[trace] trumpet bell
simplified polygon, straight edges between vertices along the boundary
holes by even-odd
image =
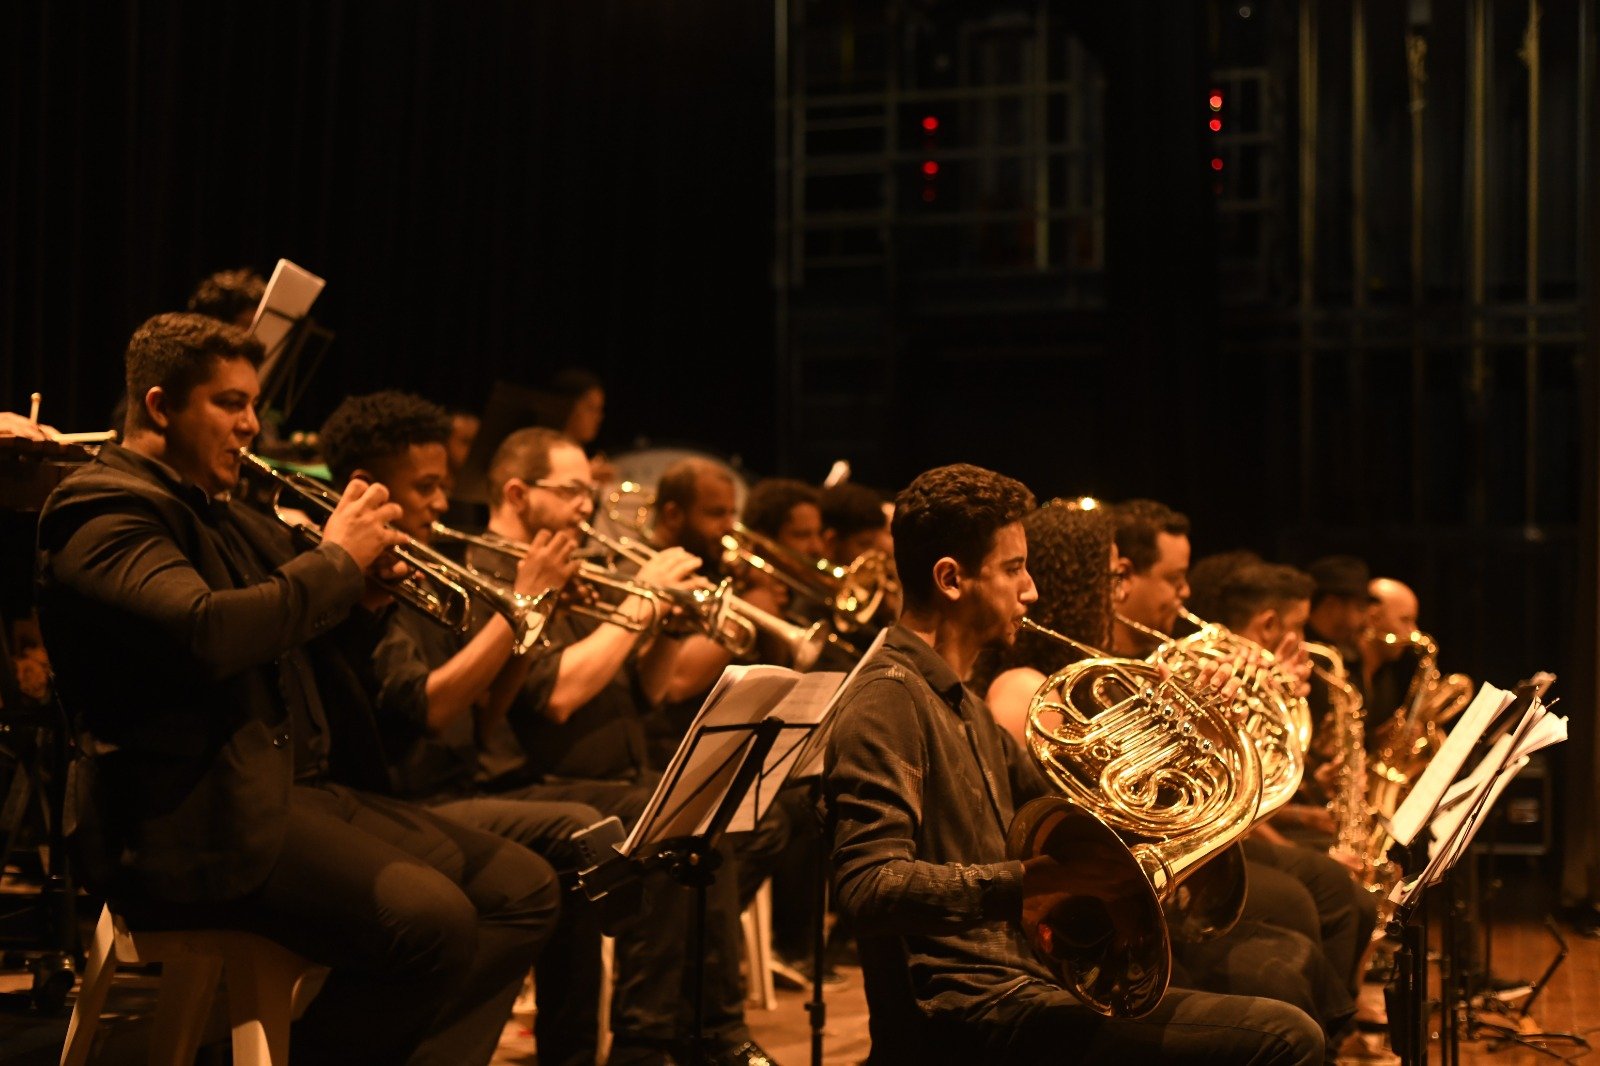
[[[1062,797],[1036,797],[1016,812],[1008,831],[1007,854],[1024,861],[1045,855],[1067,867],[1080,866],[1088,854],[1101,863],[1093,892],[1064,892],[1054,900],[1029,937],[1035,950],[1065,986],[1087,1006],[1105,1016],[1139,1018],[1154,1009],[1166,991],[1171,975],[1171,948],[1160,902],[1145,863],[1096,817]]]

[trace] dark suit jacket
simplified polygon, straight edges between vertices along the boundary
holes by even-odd
[[[309,641],[343,621],[363,590],[363,574],[345,551],[333,545],[294,555],[287,539],[265,516],[236,504],[218,504],[159,464],[113,444],[56,488],[40,515],[40,618],[62,696],[86,732],[91,758],[78,760],[69,783],[67,822],[86,881],[107,895],[181,902],[225,900],[243,895],[263,882],[281,847],[294,760],[283,666]],[[230,520],[266,563],[284,560],[261,580],[239,571],[219,530]]]

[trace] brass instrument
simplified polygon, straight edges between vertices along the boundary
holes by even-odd
[[[832,616],[835,630],[845,634],[872,625],[898,597],[898,582],[888,555],[878,550],[865,551],[846,567],[821,558],[808,560],[795,551],[737,522],[732,533],[721,537],[724,564],[741,564],[772,577],[795,595],[823,606]]]
[[[547,590],[534,597],[520,594],[448,558],[420,541],[408,536],[388,551],[407,566],[406,576],[387,584],[396,599],[456,633],[464,633],[470,627],[472,598],[477,598],[503,616],[511,627],[514,654],[522,655],[538,641],[554,607],[554,599]],[[340,503],[341,494],[322,482],[303,473],[279,471],[254,453],[241,449],[241,475],[257,482],[261,500],[273,516],[291,528],[297,536],[313,546],[321,541],[321,524],[306,525],[285,514],[284,492],[292,494],[289,506],[310,518],[320,514],[324,524]]]
[[[1026,748],[1062,796],[1034,799],[1017,812],[1008,833],[1008,853],[1024,860],[1046,854],[1071,867],[1090,851],[1109,867],[1094,872],[1101,891],[1056,899],[1033,935],[1033,944],[1071,991],[1087,1005],[1107,1016],[1140,1017],[1160,1003],[1170,977],[1171,953],[1166,905],[1171,903],[1192,936],[1223,931],[1237,920],[1244,896],[1243,857],[1235,843],[1253,824],[1262,793],[1261,765],[1255,747],[1245,741],[1216,697],[1149,662],[1110,657],[1024,618],[1022,625],[1089,655],[1055,672],[1036,690],[1027,715]]]
[[[819,621],[808,626],[794,625],[733,595],[731,581],[725,580],[714,587],[688,590],[686,602],[680,604],[698,629],[737,656],[749,655],[761,633],[773,637],[785,647],[793,668],[803,672],[815,665],[822,652],[831,646],[833,636],[827,622]],[[626,537],[611,537],[585,522],[579,522],[579,530],[618,556],[640,565],[657,553],[649,546]]]
[[[1192,677],[1202,659],[1230,659],[1243,650],[1261,657],[1267,666],[1246,679],[1235,720],[1259,752],[1264,791],[1258,816],[1264,818],[1292,800],[1303,778],[1312,725],[1309,708],[1304,698],[1295,694],[1297,681],[1280,668],[1271,652],[1221,625],[1204,621],[1186,610],[1180,610],[1184,618],[1200,628],[1194,633],[1178,639],[1119,615],[1122,622],[1164,642],[1147,659],[1152,663],[1163,665],[1182,676]]]
[[[1368,797],[1369,781],[1365,743],[1365,711],[1361,695],[1350,682],[1342,656],[1331,646],[1308,641],[1302,645],[1311,657],[1315,674],[1328,688],[1335,750],[1339,759],[1338,776],[1328,807],[1336,826],[1335,839],[1329,853],[1347,855],[1359,862],[1362,886],[1379,897],[1381,911],[1398,871],[1385,857],[1390,837],[1376,818]]]
[[[687,593],[642,584],[612,570],[584,559],[571,583],[580,587],[576,594],[560,597],[556,606],[560,609],[639,633],[659,631],[672,610]],[[488,531],[480,534],[467,533],[435,521],[430,529],[438,539],[481,549],[519,561],[527,555],[528,545]],[[649,608],[649,617],[641,618],[626,609],[625,601],[630,597],[637,598]],[[605,599],[604,592],[617,592],[621,597],[614,601]]]
[[[1369,802],[1374,811],[1385,819],[1392,817],[1410,788],[1443,743],[1444,732],[1442,727],[1468,706],[1476,693],[1471,679],[1462,673],[1444,675],[1437,669],[1438,645],[1430,635],[1417,630],[1403,636],[1392,633],[1382,635],[1386,645],[1406,644],[1418,651],[1418,658],[1404,702],[1378,729]]]

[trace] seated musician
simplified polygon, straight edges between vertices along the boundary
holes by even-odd
[[[855,482],[844,482],[824,489],[819,496],[822,519],[822,555],[833,562],[846,565],[869,550],[892,552],[892,543],[889,536],[889,520],[879,493]]]
[[[1312,897],[1297,880],[1268,866],[1247,861],[1247,902],[1240,921],[1223,935],[1197,943],[1174,942],[1174,956],[1184,967],[1183,983],[1190,987],[1265,996],[1298,1006],[1320,1021],[1332,1042],[1356,1011],[1342,976],[1325,956]],[[1052,500],[1022,519],[1029,546],[1029,567],[1040,596],[1029,616],[1043,626],[1093,648],[1103,648],[1109,636],[1113,605],[1120,601],[1127,565],[1116,553],[1111,519],[1104,508],[1082,509],[1067,500]],[[1013,646],[998,654],[997,669],[986,698],[998,724],[1023,741],[1028,711],[1036,692],[1052,672],[1083,654],[1041,633],[1023,632]]]
[[[369,579],[399,535],[387,524],[400,514],[382,487],[352,481],[323,526],[321,546],[298,554],[278,523],[230,498],[240,481],[241,452],[255,437],[260,344],[235,327],[195,314],[163,314],[137,329],[126,351],[127,446],[108,445],[56,489],[41,515],[41,618],[64,698],[84,727],[84,757],[72,769],[72,829],[81,872],[139,925],[159,922],[243,929],[263,934],[332,971],[292,1036],[296,1063],[488,1063],[528,967],[555,924],[559,898],[550,864],[525,850],[405,803],[332,784],[326,772],[333,707],[321,689],[311,656],[323,640],[343,636],[342,620],[384,594]]]
[[[662,475],[655,493],[649,542],[654,549],[682,548],[701,559],[701,573],[714,582],[725,575],[721,537],[732,533],[738,516],[734,481],[726,469],[706,459],[692,458],[673,463]],[[735,661],[733,653],[722,643],[701,634],[685,638],[664,692],[662,708],[651,716],[648,731],[652,758],[662,766],[671,757],[702,701],[724,669]],[[770,583],[752,584],[746,574],[734,574],[738,594],[761,609],[777,614],[783,606]],[[776,661],[776,652],[767,657]]]
[[[1368,582],[1369,605],[1364,625],[1357,638],[1358,658],[1351,668],[1352,680],[1363,693],[1376,718],[1375,725],[1403,705],[1413,676],[1417,652],[1408,639],[1418,628],[1419,602],[1415,593],[1408,585],[1395,579],[1379,577]]]
[[[1335,648],[1345,659],[1355,682],[1359,657],[1359,638],[1366,625],[1371,600],[1368,588],[1370,577],[1368,565],[1355,556],[1337,555],[1316,559],[1306,568],[1314,582],[1310,614],[1306,627],[1307,639]]]
[[[1349,877],[1340,862],[1351,863],[1351,871],[1360,868],[1353,858],[1329,855],[1337,827],[1321,795],[1313,794],[1300,801],[1287,804],[1258,826],[1244,844],[1252,862],[1272,866],[1301,880],[1317,900],[1324,951],[1354,992],[1360,982],[1360,966],[1376,922],[1376,898]],[[1256,562],[1236,567],[1219,586],[1215,601],[1203,607],[1201,615],[1264,647],[1277,649],[1285,636],[1303,632],[1314,584],[1310,576],[1287,565]],[[1308,772],[1307,788],[1316,788],[1315,776]]]
[[[584,797],[535,789],[489,797],[481,796],[474,716],[496,688],[514,687],[526,672],[526,658],[513,658],[513,628],[502,614],[490,611],[470,638],[432,622],[416,612],[390,609],[381,619],[382,633],[368,659],[376,713],[365,732],[379,736],[378,750],[357,752],[354,743],[342,745],[333,752],[335,771],[360,784],[391,780],[398,796],[423,804],[446,818],[509,839],[546,858],[556,869],[567,889],[562,924],[539,960],[535,1033],[542,1061],[553,1063],[593,1062],[596,1052],[600,982],[598,925],[574,889],[581,857],[570,838],[603,816]],[[326,459],[338,482],[357,478],[385,488],[400,511],[396,526],[419,543],[432,540],[432,526],[448,508],[446,447],[451,423],[442,409],[411,395],[390,391],[345,399],[325,423],[320,434]],[[506,588],[530,597],[566,582],[574,567],[567,561],[576,542],[569,533],[543,533],[506,578]]]
[[[218,271],[201,280],[188,299],[187,310],[247,329],[252,325],[257,308],[265,295],[266,283],[259,273],[248,267]]]
[[[1046,892],[1093,893],[1107,873],[1087,863],[1080,869],[1043,857],[1024,863],[1007,857],[1006,835],[1017,805],[1050,791],[1045,779],[1012,738],[998,729],[982,700],[965,685],[982,650],[1011,645],[1036,592],[1027,568],[1028,544],[1021,522],[1034,500],[1020,483],[978,467],[957,465],[922,473],[897,499],[893,527],[896,562],[905,587],[906,609],[879,652],[867,660],[838,707],[826,754],[825,782],[838,904],[856,923],[869,1007],[873,1062],[1231,1062],[1312,1064],[1323,1061],[1324,1039],[1316,1023],[1297,1008],[1268,1000],[1174,989],[1143,1019],[1106,1019],[1081,1004],[1036,956],[1023,926],[1039,920],[1033,901]]]
[[[741,516],[742,525],[769,538],[804,559],[811,560],[824,555],[820,494],[814,487],[794,479],[770,478],[755,483],[747,496]]]
[[[539,780],[575,795],[632,825],[644,803],[624,807],[607,794],[620,782],[647,796],[662,769],[646,752],[643,716],[662,695],[683,641],[664,632],[651,635],[562,609],[547,627],[549,646],[538,655],[507,708],[487,721],[481,754],[486,770],[498,781]],[[665,1052],[687,1031],[686,953],[691,894],[660,874],[647,879],[645,907],[619,939],[612,1062],[666,1062]],[[542,427],[512,432],[496,451],[489,465],[490,535],[513,544],[536,543],[540,537],[565,534],[593,516],[596,494],[582,448],[561,434]],[[711,885],[706,1027],[720,1048],[718,1062],[759,1064],[771,1061],[751,1037],[743,1015],[744,992],[739,976],[738,884],[730,863]],[[630,575],[641,585],[687,588],[700,560],[683,548],[666,547]],[[506,576],[511,572],[507,554],[474,548],[468,560],[485,573]],[[638,597],[627,597],[620,605],[642,623],[652,614]]]

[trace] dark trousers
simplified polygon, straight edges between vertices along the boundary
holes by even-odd
[[[536,1014],[534,1028],[540,1063],[549,1066],[571,1066],[594,1063],[598,1050],[598,1001],[601,979],[599,959],[601,929],[594,913],[577,887],[578,853],[571,836],[599,820],[600,814],[592,807],[581,803],[537,801],[496,796],[459,799],[430,804],[432,810],[448,819],[519,844],[551,863],[560,881],[561,918],[535,964]]]
[[[614,991],[611,1024],[620,1061],[632,1047],[658,1048],[673,1044],[689,1033],[692,1020],[691,935],[695,906],[695,891],[676,882],[665,869],[647,873],[638,909],[616,926]],[[718,1046],[736,1046],[751,1038],[744,1017],[744,989],[739,969],[742,953],[740,882],[737,841],[744,833],[727,837],[721,851],[722,867],[708,891],[705,966],[705,1031]],[[545,802],[559,799],[587,803],[604,815],[616,815],[627,830],[638,820],[653,790],[649,784],[560,779],[498,795]]]
[[[1247,839],[1244,844],[1251,863],[1273,868],[1298,880],[1310,894],[1316,910],[1322,947],[1331,965],[1354,995],[1359,990],[1359,963],[1371,937],[1376,921],[1377,898],[1357,884],[1347,869],[1323,851],[1302,845],[1283,846]]]
[[[224,904],[163,908],[165,920],[242,929],[264,935],[332,971],[291,1037],[295,1063],[461,1066],[490,1061],[524,974],[556,925],[559,906],[555,873],[543,859],[494,836],[462,827],[420,807],[331,785],[293,787],[282,851],[266,881],[247,897]],[[136,925],[139,908],[129,908]]]
[[[952,1026],[952,1040],[942,1059],[972,1062],[1108,1064],[1159,1063],[1180,1066],[1312,1066],[1324,1062],[1324,1037],[1316,1023],[1299,1009],[1273,1000],[1171,989],[1154,1012],[1142,1019],[1109,1019],[1090,1011],[1066,990],[1034,981],[999,1000],[976,1025]],[[874,1048],[872,1061],[900,1061],[895,1050]]]

